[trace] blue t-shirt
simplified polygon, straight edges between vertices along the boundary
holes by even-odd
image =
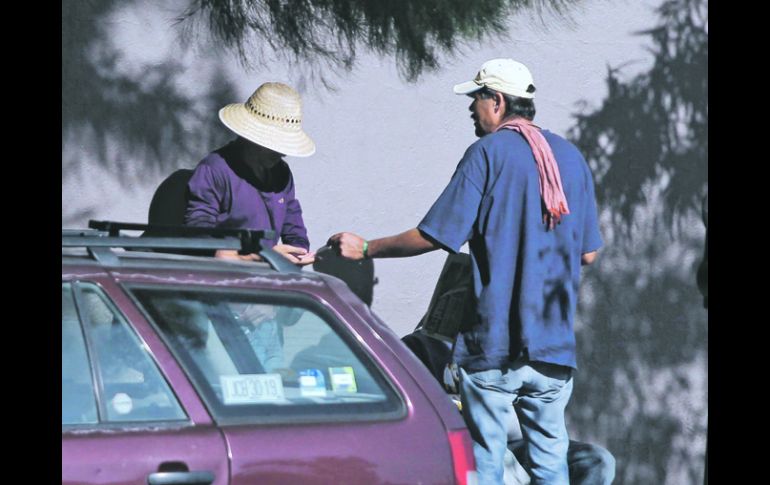
[[[529,359],[577,368],[573,324],[580,278],[581,255],[598,249],[602,244],[598,226],[593,180],[589,167],[575,146],[566,140],[546,130],[542,132],[552,149],[560,171],[564,191],[570,211],[555,229],[547,231],[542,217],[538,170],[531,149],[523,137],[516,132],[506,129],[483,137],[467,149],[448,185],[417,227],[449,251],[456,252],[468,240],[472,261],[475,293],[477,300],[476,321],[464,323],[455,345],[454,361],[471,372],[499,368],[517,359],[525,351]]]

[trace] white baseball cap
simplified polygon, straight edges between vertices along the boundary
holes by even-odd
[[[463,95],[472,93],[486,87],[493,90],[510,95],[530,99],[534,98],[534,80],[528,68],[523,64],[508,58],[497,58],[485,62],[473,80],[455,85],[454,92]]]

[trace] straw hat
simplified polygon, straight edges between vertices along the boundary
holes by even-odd
[[[228,104],[219,111],[219,117],[225,126],[245,139],[280,153],[291,156],[306,157],[315,153],[315,144],[301,128],[302,117],[300,96],[295,90],[285,84],[269,82],[261,85],[245,103]]]

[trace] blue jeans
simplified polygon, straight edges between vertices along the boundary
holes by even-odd
[[[504,368],[468,373],[460,368],[460,393],[464,418],[474,442],[474,451],[479,485],[495,485],[503,483],[505,453],[507,449],[507,426],[511,418],[508,413],[516,412],[525,442],[528,471],[533,484],[569,485],[567,454],[569,442],[564,416],[565,409],[571,395],[573,384],[570,367],[538,362],[530,362],[519,359]]]
[[[594,444],[570,440],[567,455],[570,485],[611,485],[615,476],[615,460],[613,456],[607,449]],[[506,471],[505,484],[530,484],[529,476],[521,464],[527,464],[526,451],[526,444],[523,439],[508,442],[508,447],[512,456],[506,456]]]

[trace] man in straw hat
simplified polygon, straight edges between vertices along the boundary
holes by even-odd
[[[471,321],[463,321],[451,357],[458,366],[463,414],[474,441],[474,452],[480,484],[502,484],[508,419],[515,410],[526,442],[527,467],[533,483],[555,485],[569,483],[567,462],[568,436],[563,414],[573,387],[572,370],[576,368],[575,337],[573,327],[581,265],[592,263],[602,243],[598,225],[592,173],[576,147],[563,138],[533,125],[535,84],[528,67],[511,59],[494,59],[484,63],[474,79],[454,86],[454,93],[473,97],[469,108],[479,139],[467,149],[447,187],[417,227],[400,234],[368,241],[352,233],[337,233],[328,242],[351,259],[412,256],[440,248],[455,253],[467,241],[471,252],[475,311]]]
[[[293,176],[284,156],[308,157],[315,152],[315,144],[302,129],[301,101],[297,92],[285,84],[270,82],[261,85],[245,103],[229,104],[219,111],[220,121],[238,136],[235,140],[207,155],[197,166],[188,184],[189,193],[184,223],[188,226],[260,229],[273,229],[276,233],[272,248],[295,264],[306,265],[314,262],[314,255],[309,251],[309,243],[300,204],[296,197]],[[252,260],[259,260],[258,255],[239,255],[235,250],[218,250],[216,257]]]

